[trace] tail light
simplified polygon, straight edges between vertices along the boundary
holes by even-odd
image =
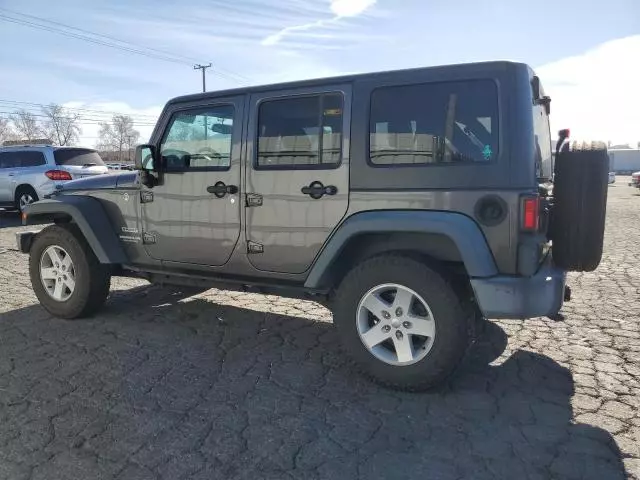
[[[540,206],[540,201],[538,196],[528,196],[522,197],[521,204],[521,229],[524,231],[533,232],[539,230]]]
[[[62,170],[50,170],[44,173],[50,179],[56,181],[61,181],[72,180],[72,178],[71,174],[66,171]]]

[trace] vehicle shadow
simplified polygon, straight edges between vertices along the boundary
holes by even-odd
[[[440,479],[546,478],[622,479],[626,476],[617,446],[609,433],[587,424],[573,424],[570,400],[574,390],[571,372],[546,356],[520,350],[503,359],[508,336],[497,324],[489,324],[451,381],[436,391],[418,394],[402,393],[379,387],[358,374],[339,350],[336,331],[318,309],[286,306],[277,298],[215,292],[192,298],[178,289],[168,290],[145,286],[113,293],[104,312],[94,318],[77,321],[53,319],[37,305],[3,314],[0,323],[0,403],[4,438],[12,438],[0,452],[9,465],[33,462],[39,447],[43,458],[53,459],[40,465],[51,478],[64,470],[65,478],[107,477],[113,467],[126,479],[145,473],[171,478]],[[38,431],[25,437],[19,433],[25,424],[52,415],[58,419],[53,438],[45,428],[46,442],[38,443]],[[279,313],[289,307],[311,312],[307,318]],[[102,461],[73,467],[70,459],[88,459],[94,454]],[[22,406],[17,415],[7,415],[7,405]],[[63,467],[54,462],[62,454],[66,460]]]
[[[17,212],[12,210],[0,209],[0,228],[5,228],[21,226],[22,224],[20,216]]]
[[[22,221],[19,212],[12,210],[0,209],[0,228],[7,228],[18,227],[22,226]],[[30,223],[30,225],[40,225],[44,223],[38,222]]]

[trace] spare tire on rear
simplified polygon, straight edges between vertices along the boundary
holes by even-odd
[[[607,149],[593,149],[589,150],[576,150],[559,153],[556,160],[554,186],[553,190],[554,200],[551,215],[550,234],[554,263],[567,271],[592,271],[596,269],[602,258],[608,184],[609,159]]]

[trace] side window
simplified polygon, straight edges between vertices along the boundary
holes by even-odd
[[[308,96],[266,101],[260,104],[258,116],[258,143],[257,168],[334,168],[340,163],[341,157],[343,110],[343,101],[342,94],[331,94]]]
[[[18,153],[19,161],[18,166],[23,167],[32,167],[46,165],[46,160],[44,155],[42,152],[28,151],[23,151]]]
[[[499,145],[498,98],[496,84],[489,80],[450,82],[379,88],[373,92],[371,100],[370,127],[370,161],[375,165],[423,165],[447,163],[486,163],[496,159]]]
[[[546,179],[551,178],[552,170],[552,150],[549,121],[545,110],[543,106],[534,106],[533,110],[534,138],[535,142],[536,174],[537,178],[542,179]]]
[[[225,170],[229,168],[231,159],[234,109],[233,105],[220,105],[175,113],[165,134],[160,150],[168,171],[201,170],[214,169]]]
[[[2,152],[0,155],[0,169],[14,168],[20,166],[20,162],[17,156],[16,152]]]

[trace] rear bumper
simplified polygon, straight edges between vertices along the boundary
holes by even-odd
[[[564,302],[565,294],[566,272],[553,265],[550,257],[533,276],[528,277],[506,276],[498,276],[487,278],[477,278],[471,279],[471,284],[475,294],[477,303],[484,317],[492,319],[508,318],[521,319],[546,316],[553,317],[558,313]]]

